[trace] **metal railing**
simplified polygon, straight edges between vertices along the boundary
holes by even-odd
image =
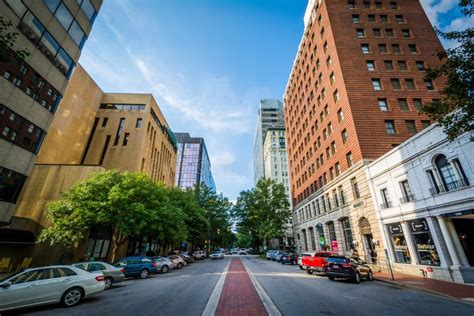
[[[430,194],[435,195],[446,192],[450,191],[455,190],[462,187],[468,186],[468,182],[464,179],[460,179],[460,180],[455,181],[445,184],[444,183],[441,185],[433,187],[435,188],[430,188]]]
[[[413,194],[408,194],[406,195],[401,198],[400,199],[400,203],[403,204],[411,202],[416,200],[415,199],[415,198]]]
[[[392,206],[392,202],[390,201],[386,201],[388,202],[385,202],[381,204],[380,203],[380,208],[383,209],[391,208]]]

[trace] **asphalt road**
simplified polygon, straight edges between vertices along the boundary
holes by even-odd
[[[397,287],[377,281],[363,281],[359,285],[343,281],[330,281],[325,277],[306,274],[296,266],[284,265],[248,256],[250,257],[241,257],[245,266],[257,279],[279,311],[284,315],[417,315],[439,315],[474,316],[474,306],[438,296]],[[64,308],[58,304],[17,311],[15,314],[56,315],[170,315],[201,315],[221,274],[229,260],[227,256],[224,260],[207,260],[197,262],[180,270],[175,270],[163,275],[154,275],[145,280],[130,279],[116,285],[112,289],[86,299],[76,307]]]

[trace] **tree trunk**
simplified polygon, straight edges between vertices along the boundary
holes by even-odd
[[[123,235],[119,232],[114,232],[112,239],[113,246],[112,251],[112,256],[111,261],[112,263],[116,260],[118,249],[119,251],[120,246],[122,246],[128,239],[128,237]]]

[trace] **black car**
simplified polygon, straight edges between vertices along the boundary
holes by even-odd
[[[371,281],[373,280],[373,274],[370,268],[367,263],[356,257],[330,256],[327,261],[326,273],[330,281],[336,278],[348,279],[353,281],[356,283],[360,283],[361,277]]]
[[[293,253],[286,253],[281,256],[280,262],[283,264],[290,263],[288,264],[295,265],[297,262],[297,255]]]

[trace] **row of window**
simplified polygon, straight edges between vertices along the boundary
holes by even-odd
[[[45,134],[44,130],[22,117],[4,105],[0,103],[0,132],[1,130],[0,138],[12,143],[26,150],[36,154],[38,151],[44,138]]]
[[[50,112],[54,114],[62,97],[60,93],[49,83],[27,64],[14,61],[5,62],[4,58],[0,55],[0,75],[1,75],[34,100],[40,104]]]
[[[388,15],[386,14],[381,14],[377,16],[379,17],[379,22],[384,23],[389,23],[391,22]],[[358,24],[362,23],[361,15],[357,14],[353,14],[352,17],[352,22],[356,24]],[[407,23],[403,15],[399,14],[400,15],[395,15],[395,19],[396,23],[403,24]],[[377,22],[377,20],[376,15],[372,14],[368,14],[367,17],[367,21],[372,23]]]
[[[410,90],[412,91],[417,90],[417,87],[414,79],[408,78],[410,79],[405,79],[403,80],[404,84],[406,90]],[[384,90],[382,83],[382,80],[378,78],[372,78],[371,80],[374,91],[380,91]],[[401,80],[397,78],[391,78],[390,83],[392,90],[403,90],[401,83]],[[425,87],[427,91],[432,91],[436,90],[435,86],[432,80],[428,80],[426,78],[423,82]]]
[[[378,28],[373,28],[372,31],[374,37],[377,38],[384,38],[382,29]],[[356,34],[358,38],[366,38],[367,34],[364,28],[357,28],[356,30]],[[394,30],[392,29],[385,29],[385,36],[388,38],[396,38],[396,34]],[[408,29],[402,29],[402,37],[405,38],[411,38],[413,37],[411,31]]]
[[[31,11],[27,9],[21,1],[7,0],[7,2],[12,9],[18,16],[21,20],[18,29],[43,53],[62,74],[69,78],[75,66],[75,64],[72,59],[60,45],[56,39],[49,33],[41,22],[35,17]]]
[[[407,99],[403,98],[398,98],[397,101],[398,106],[401,111],[410,111],[410,107]],[[390,107],[388,102],[386,98],[379,98],[378,101],[378,106],[380,110],[381,111],[385,112],[390,110]],[[422,99],[418,98],[413,98],[415,99],[411,99],[412,106],[417,110],[415,111],[421,111],[423,106]]]
[[[318,233],[319,249],[322,250],[324,246],[330,246],[330,250],[337,252],[340,250],[337,241],[337,237],[335,225],[335,221],[330,221],[325,223],[330,241],[326,241],[324,233],[323,225],[320,223],[315,226],[317,235]],[[344,246],[346,251],[350,251],[355,249],[353,241],[353,237],[351,229],[350,219],[348,217],[344,217],[338,221],[342,230],[342,234],[344,238]],[[318,249],[316,245],[316,241],[315,230],[312,226],[307,229],[302,229],[301,233],[303,236],[303,251],[315,251]],[[309,247],[306,233],[308,233],[310,237],[311,245],[311,250]],[[297,239],[300,240],[301,239],[300,234],[297,234]]]
[[[99,108],[102,109],[124,110],[133,111],[144,111],[145,109],[145,104],[108,104],[102,103]]]
[[[91,1],[92,0],[76,0],[82,11],[89,20],[92,25],[97,15],[97,11],[94,7]],[[56,1],[58,0],[54,0],[52,1]],[[47,0],[49,1],[51,0]]]
[[[390,45],[391,49],[391,51],[389,51],[388,46],[387,44],[378,44],[378,47],[379,53],[384,54],[388,54],[392,53],[393,54],[403,54],[400,44],[392,44]],[[366,43],[364,43],[360,45],[362,53],[365,54],[371,54],[372,52],[370,44]],[[408,44],[408,50],[411,54],[415,55],[420,53],[416,44]]]
[[[362,2],[362,8],[367,9],[375,8],[376,9],[383,9],[384,7],[382,3],[382,1],[375,1],[372,5],[371,2],[366,0]],[[354,0],[348,0],[348,3],[349,9],[354,9],[358,8],[358,3]],[[399,9],[398,3],[395,1],[390,1],[389,4],[389,8],[394,10]]]
[[[401,71],[409,71],[410,69],[407,62],[404,60],[399,60],[395,61],[391,60],[384,60],[383,62],[385,69],[385,70],[390,71],[397,69],[396,68]],[[376,71],[378,67],[377,66],[375,61],[373,60],[366,60],[367,70],[373,72],[371,71]],[[417,70],[420,71],[425,71],[426,69],[424,61],[415,61],[415,65]]]

